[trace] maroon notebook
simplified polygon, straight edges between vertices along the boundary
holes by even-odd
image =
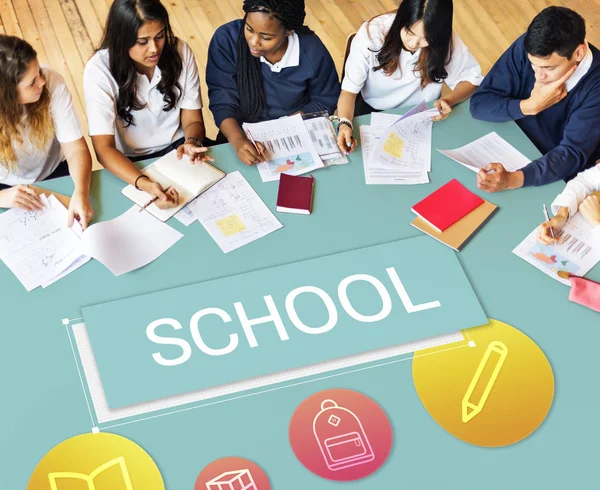
[[[479,206],[483,204],[484,200],[470,191],[454,178],[418,203],[411,210],[440,232],[445,230]]]
[[[307,177],[287,175],[283,172],[280,176],[277,203],[277,211],[282,212],[302,214],[311,214],[312,200],[314,185],[314,178],[311,176]]]

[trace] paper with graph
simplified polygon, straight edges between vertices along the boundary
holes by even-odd
[[[537,241],[536,236],[537,228],[532,231],[523,242],[518,245],[512,252],[556,280],[570,286],[569,280],[560,278],[556,273],[561,270],[566,271],[574,275],[583,276],[600,261],[600,244],[593,242],[592,232],[593,228],[578,212],[571,218],[557,235],[558,239],[557,243],[549,246],[543,245]]]
[[[229,174],[218,183],[198,198],[188,205],[193,213],[222,250],[227,253],[265,236],[282,227],[280,223],[239,171]]]
[[[261,143],[265,146],[267,162],[256,164],[263,182],[277,181],[282,173],[293,175],[300,175],[324,167],[324,163],[311,139],[309,132],[300,114],[288,117],[257,123],[243,123],[243,129],[249,139]]]

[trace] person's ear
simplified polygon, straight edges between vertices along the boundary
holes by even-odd
[[[586,54],[587,50],[587,48],[586,44],[582,44],[578,46],[579,47],[575,50],[574,57],[575,55],[575,60],[577,63],[581,62],[584,58]]]

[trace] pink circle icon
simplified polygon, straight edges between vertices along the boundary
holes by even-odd
[[[295,411],[290,422],[289,431],[290,444],[298,460],[310,471],[326,479],[337,481],[344,481],[361,479],[375,472],[386,460],[390,452],[392,443],[392,430],[388,417],[380,406],[370,398],[355,391],[343,389],[331,389],[314,394],[302,402]]]
[[[270,484],[268,478],[265,473],[258,465],[251,461],[240,457],[226,457],[214,461],[203,469],[197,479],[195,485],[194,490],[270,490]]]

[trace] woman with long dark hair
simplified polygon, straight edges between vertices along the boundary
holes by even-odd
[[[105,168],[128,183],[158,198],[157,205],[163,208],[178,205],[178,194],[173,188],[166,193],[161,185],[142,173],[132,162],[164,155],[177,147],[179,159],[186,153],[194,163],[213,159],[203,154],[207,149],[202,145],[205,136],[199,78],[194,56],[189,46],[173,35],[166,10],[159,0],[115,0],[110,9],[101,46],[87,64],[84,73],[84,88],[89,130],[98,159]]]
[[[452,0],[402,0],[396,13],[383,14],[363,24],[353,40],[346,64],[341,94],[338,103],[338,113],[340,120],[338,144],[343,151],[352,151],[357,143],[352,138],[352,118],[369,112],[432,101],[441,113],[434,120],[445,119],[450,114],[452,106],[468,98],[476,89],[482,79],[480,67],[463,42],[452,30],[453,5]],[[440,98],[444,81],[451,90],[447,96]]]
[[[241,129],[242,122],[255,122],[278,118],[296,113],[308,113],[326,110],[332,115],[341,89],[334,63],[328,51],[321,41],[308,27],[304,26],[305,14],[304,0],[243,0],[244,18],[224,25],[216,30],[209,47],[206,78],[209,91],[210,107],[220,132],[217,141],[231,143],[241,161],[249,166],[264,160]],[[259,150],[263,150],[262,144],[257,143]]]
[[[42,204],[32,183],[71,174],[75,185],[69,208],[69,227],[76,217],[84,229],[94,215],[89,199],[89,193],[92,162],[72,101],[72,97],[64,80],[57,72],[47,67],[40,67],[35,50],[29,43],[17,37],[0,34],[0,208],[16,207],[28,210],[38,210],[42,208]]]

